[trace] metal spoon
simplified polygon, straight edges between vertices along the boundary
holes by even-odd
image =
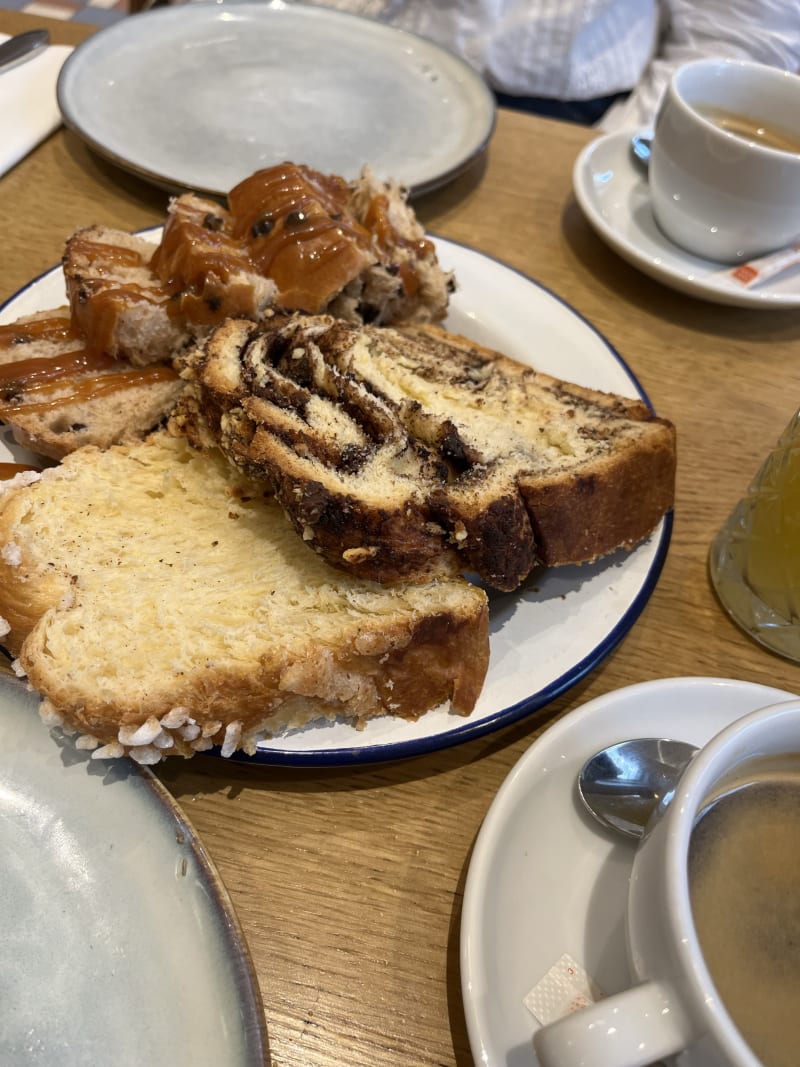
[[[8,39],[0,44],[0,72],[12,64],[16,64],[21,59],[30,57],[33,53],[47,46],[50,40],[49,30],[41,29],[23,32]]]
[[[678,780],[697,750],[695,746],[684,742],[655,738],[642,738],[625,741],[606,748],[587,761],[578,775],[578,793],[587,810],[603,825],[632,838],[640,838],[655,808],[664,808],[672,798]]]
[[[645,168],[649,165],[651,154],[652,138],[642,134],[636,134],[631,139],[631,144],[632,152],[639,162],[643,164]]]

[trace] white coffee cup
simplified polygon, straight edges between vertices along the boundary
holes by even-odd
[[[656,120],[649,170],[649,183],[655,219],[666,236],[687,251],[704,258],[726,263],[740,262],[790,244],[800,236],[800,152],[766,147],[755,138],[726,131],[707,115],[712,108],[752,120],[756,125],[781,131],[800,147],[800,76],[759,64],[739,60],[707,59],[687,63],[674,74],[665,93]]]
[[[688,867],[690,838],[704,804],[718,782],[726,778],[734,767],[751,759],[800,752],[800,698],[760,709],[732,723],[699,751],[684,774],[668,807],[652,820],[635,854],[630,881],[626,922],[630,970],[638,984],[541,1028],[532,1040],[541,1067],[641,1067],[683,1052],[680,1063],[700,1067],[763,1067],[760,1060],[745,1041],[721,1001],[703,957],[691,910]]]

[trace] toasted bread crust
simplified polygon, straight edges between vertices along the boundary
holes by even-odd
[[[193,426],[203,422],[231,460],[251,477],[264,479],[307,544],[336,567],[381,583],[425,579],[435,572],[473,572],[503,591],[515,589],[535,566],[585,562],[646,537],[673,503],[675,466],[675,427],[654,415],[643,402],[563,382],[432,325],[399,330],[357,327],[322,316],[290,318],[266,329],[229,321],[187,356]]]
[[[591,561],[619,548],[631,548],[648,536],[666,512],[672,508],[674,496],[675,456],[668,439],[655,437],[615,456],[613,462],[599,460],[570,482],[520,479],[519,488],[531,521],[540,560],[550,566]]]

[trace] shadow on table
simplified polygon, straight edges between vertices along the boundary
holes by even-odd
[[[475,843],[473,839],[459,875],[450,918],[447,941],[446,981],[448,1012],[456,1067],[473,1067],[479,1060],[473,1057],[470,1049],[462,991],[460,958],[462,913],[465,885]],[[534,1067],[536,1061],[531,1042],[508,1050],[508,1055],[502,1064],[498,1063],[495,1067]],[[531,1038],[535,1026],[531,1021]]]
[[[460,952],[460,932],[465,884],[475,842],[474,838],[461,869],[455,890],[448,931],[446,951],[446,980],[448,1013],[456,1067],[473,1067],[474,1061],[469,1046],[461,985]]]
[[[159,212],[165,214],[169,196],[189,191],[182,186],[169,186],[138,176],[132,171],[116,164],[110,159],[93,149],[76,134],[68,130],[64,139],[67,152],[77,166],[92,173],[97,180],[110,188],[121,190]],[[460,201],[470,196],[481,184],[487,165],[488,146],[463,172],[437,189],[412,199],[412,207],[426,229],[431,218],[438,219]],[[224,200],[207,193],[202,193],[206,198]]]
[[[424,754],[403,759],[336,766],[285,766],[241,761],[200,754],[187,761],[179,758],[168,759],[152,769],[177,800],[199,794],[219,793],[234,801],[245,788],[288,793],[331,793],[375,790],[397,784],[433,778],[508,751],[507,770],[523,752],[512,750],[528,737],[533,742],[535,736],[567,708],[582,703],[584,690],[613,659],[613,651],[602,663],[558,698],[515,723],[465,742]]]
[[[76,134],[68,130],[63,141],[67,153],[74,164],[82,170],[87,171],[102,185],[113,191],[122,191],[152,210],[165,214],[169,195],[168,191],[145,179],[117,165],[90,147]]]
[[[416,216],[427,231],[431,225],[431,220],[435,220],[435,229],[440,228],[449,211],[459,203],[469,198],[481,186],[487,166],[489,147],[458,176],[437,189],[413,199],[412,203]]]

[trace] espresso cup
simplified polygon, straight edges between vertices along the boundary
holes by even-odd
[[[740,60],[706,59],[685,64],[672,77],[657,114],[649,170],[652,209],[659,227],[670,240],[696,256],[724,263],[739,263],[790,244],[800,238],[800,76],[759,64]]]
[[[636,985],[539,1029],[532,1040],[541,1067],[640,1067],[682,1053],[680,1064],[693,1067],[779,1067],[797,1062],[796,1034],[797,954],[790,946],[788,953],[796,980],[792,986],[776,964],[778,951],[760,926],[753,936],[755,951],[745,937],[752,914],[770,917],[776,900],[786,904],[792,917],[788,930],[780,924],[778,941],[797,933],[792,908],[799,886],[786,890],[781,880],[799,876],[797,863],[792,873],[790,855],[781,834],[800,834],[800,698],[755,711],[733,723],[701,748],[683,775],[668,806],[653,817],[635,853],[629,887],[626,926],[630,970]],[[786,1021],[783,1052],[748,1029],[754,1009],[746,997],[749,989],[764,995],[769,1012],[783,1010]],[[759,848],[752,848],[751,837],[762,824],[778,834],[774,872],[765,877],[757,865],[768,852],[759,836]],[[739,859],[732,875],[725,869],[733,842],[746,848],[746,861]],[[723,1002],[719,988],[730,989],[733,978],[746,984]],[[741,954],[744,964],[719,958],[719,948]],[[764,970],[771,976],[765,987],[756,957],[765,950]],[[784,982],[789,1000],[782,1009],[776,1002]],[[767,1018],[768,1042],[778,1040]],[[784,808],[776,807],[779,787]],[[759,1026],[765,1021],[755,1006]]]

